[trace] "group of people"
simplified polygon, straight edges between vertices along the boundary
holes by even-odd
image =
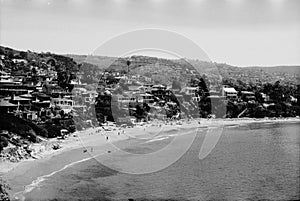
[[[94,134],[96,133],[100,133],[100,134],[105,136],[106,140],[110,139],[109,138],[108,133],[111,131],[109,130],[108,130],[102,126],[101,128],[97,129],[94,133]],[[125,132],[123,129],[119,128],[118,132],[117,130],[117,135],[124,134]],[[94,132],[90,132],[89,135],[92,135],[93,133]]]
[[[95,131],[93,131],[89,132],[89,135],[100,134],[105,136],[106,141],[110,140],[109,139],[109,134],[108,136],[109,131],[105,132],[106,130],[108,130],[103,127],[100,128]],[[125,133],[125,131],[124,130],[120,128],[117,132],[117,135],[120,135]],[[84,148],[83,153],[87,152],[87,149],[85,149]],[[93,152],[94,149],[93,148],[92,146],[90,151]]]

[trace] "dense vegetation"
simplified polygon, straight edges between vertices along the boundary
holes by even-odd
[[[67,129],[71,132],[75,131],[74,120],[69,118],[65,119],[52,119],[41,125],[38,125],[28,120],[22,119],[10,114],[0,114],[0,130],[6,130],[9,134],[6,136],[1,136],[0,151],[7,146],[7,142],[9,141],[14,144],[18,146],[25,142],[39,142],[40,140],[39,136],[50,138],[60,136],[61,129]],[[21,138],[14,141],[11,141],[12,137],[11,134],[15,134]]]
[[[2,114],[0,116],[0,130],[6,130],[12,133],[14,133],[23,138],[23,139],[27,139],[29,141],[34,142],[38,142],[37,134],[42,136],[46,135],[47,131],[44,130],[33,123],[17,117],[12,115]]]
[[[242,90],[243,91],[248,91],[253,92],[255,97],[255,101],[237,100],[219,101],[219,103],[205,108],[206,104],[210,104],[210,100],[207,98],[202,99],[200,103],[200,108],[208,114],[213,113],[210,111],[219,111],[221,110],[213,107],[226,107],[226,117],[235,118],[240,114],[247,108],[243,116],[256,118],[269,117],[294,117],[300,115],[300,107],[299,103],[300,97],[300,85],[283,85],[278,81],[273,83],[257,84],[247,84],[239,80],[223,80],[223,84],[235,88],[238,92],[239,97]],[[270,97],[267,101],[262,97],[262,93]],[[204,93],[201,97],[207,97],[209,94]]]

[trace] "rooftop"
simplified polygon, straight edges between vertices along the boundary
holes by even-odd
[[[32,100],[28,98],[24,98],[19,96],[16,96],[12,97],[6,97],[5,100],[10,100],[23,101],[30,101]]]
[[[225,93],[226,92],[233,93],[237,93],[237,91],[233,88],[224,88]]]
[[[9,102],[2,99],[0,99],[0,107],[17,107],[17,105],[10,103]]]
[[[244,94],[253,95],[254,93],[255,92],[247,91],[243,91],[240,93]]]

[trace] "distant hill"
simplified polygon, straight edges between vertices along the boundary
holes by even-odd
[[[158,64],[162,67],[182,68],[186,68],[192,70],[197,70],[201,72],[208,71],[212,69],[216,69],[216,65],[214,63],[210,62],[196,60],[174,59],[169,59],[153,57],[145,56],[134,56],[123,58],[109,57],[105,56],[83,55],[76,55],[68,54],[64,56],[73,58],[77,63],[89,63],[97,66],[101,69],[114,70],[118,71],[127,68],[127,64],[126,61],[129,60],[131,61],[130,68],[133,69],[147,65]]]
[[[268,67],[260,66],[242,67],[219,63],[214,63],[205,61],[193,60],[188,60],[188,62],[183,59],[174,60],[158,58],[154,57],[142,56],[134,56],[129,59],[133,62],[133,68],[144,65],[149,64],[153,64],[157,62],[161,62],[159,63],[166,66],[170,66],[172,65],[177,67],[180,66],[188,64],[186,63],[192,64],[186,66],[192,66],[197,69],[205,71],[217,67],[221,68],[225,66],[233,69],[236,68],[241,68],[245,70],[262,70],[266,72],[273,73],[277,73],[300,74],[300,66],[272,66]],[[130,58],[121,58],[103,56],[85,55],[79,55],[67,54],[66,56],[73,58],[77,63],[84,63],[82,62],[90,63],[96,65],[101,69],[105,69],[111,66],[109,65],[115,66],[120,63],[124,68],[126,64],[125,60]]]
[[[184,69],[195,70],[201,74],[205,74],[209,76],[220,75],[224,78],[235,79],[239,79],[244,81],[248,81],[255,82],[258,80],[265,82],[272,82],[275,80],[279,80],[283,82],[299,83],[300,81],[298,77],[300,77],[300,66],[285,66],[263,67],[256,66],[252,67],[242,67],[234,66],[222,63],[218,63],[203,61],[196,60],[174,59],[167,59],[145,56],[133,56],[129,58],[119,58],[100,56],[69,55],[66,56],[73,58],[76,62],[80,63],[85,62],[93,64],[99,67],[99,69],[104,70],[104,69],[118,71],[127,70],[127,66],[126,61],[129,60],[131,61],[130,68],[132,70],[141,67],[158,64],[162,68]]]
[[[300,76],[300,66],[274,66],[270,67],[245,67],[249,69],[263,70],[270,73],[281,73],[296,74]]]

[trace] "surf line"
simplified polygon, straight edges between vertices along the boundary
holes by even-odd
[[[159,141],[169,138],[168,136],[166,137],[162,137],[149,140],[143,143],[144,144],[156,141]]]
[[[195,131],[195,130],[183,132],[184,133],[179,133],[166,135],[162,135],[147,141],[141,144],[146,144],[151,142],[160,141],[167,139],[171,137],[175,137],[179,136],[188,135],[194,133],[194,132],[198,132],[199,131],[198,129]]]
[[[23,194],[30,192],[35,188],[42,182],[47,178],[52,176],[57,173],[62,171],[76,164],[84,162],[92,159],[104,154],[105,153],[99,153],[101,154],[97,154],[97,155],[82,159],[83,160],[76,161],[66,165],[62,168],[49,174],[37,177],[37,179],[33,181],[32,182],[32,183],[26,186],[24,191],[22,191],[15,193],[15,198],[18,199],[18,196],[16,195]]]

